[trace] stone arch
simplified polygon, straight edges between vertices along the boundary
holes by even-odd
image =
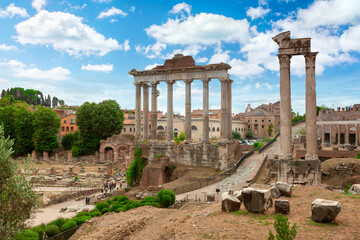
[[[193,125],[191,126],[191,130],[198,130],[197,126]]]

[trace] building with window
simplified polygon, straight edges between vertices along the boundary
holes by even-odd
[[[61,118],[61,123],[60,127],[59,136],[60,140],[64,136],[69,133],[75,133],[73,132],[77,131],[78,127],[76,124],[76,115],[77,114],[74,113],[70,114]]]

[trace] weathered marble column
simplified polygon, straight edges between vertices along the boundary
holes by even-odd
[[[278,55],[280,66],[280,130],[281,134],[280,149],[280,154],[282,158],[287,159],[292,159],[292,135],[291,112],[291,98],[290,75],[290,63],[291,55],[287,55],[281,54],[283,55]]]
[[[114,160],[113,158],[113,163],[116,164],[117,163],[119,158],[118,155],[118,150],[116,151],[114,150],[113,156]]]
[[[324,142],[325,136],[325,125],[323,125],[325,124],[321,125],[321,143],[322,145],[326,142]]]
[[[227,105],[228,107],[227,100],[227,88],[228,84],[227,83],[228,79],[220,79],[221,85],[221,130],[220,135],[221,141],[226,141],[228,137],[227,133],[228,127],[227,129],[228,121],[228,116]]]
[[[144,140],[148,140],[149,130],[149,85],[146,83],[142,85],[143,87],[143,138]]]
[[[135,141],[139,141],[140,140],[141,132],[141,84],[139,83],[135,83],[136,87],[136,97],[135,114]]]
[[[203,85],[203,143],[209,143],[209,81],[212,79],[202,79]]]
[[[232,84],[233,80],[229,80],[228,82],[227,91],[227,109],[228,113],[227,126],[227,138],[230,142],[232,139]]]
[[[172,142],[173,140],[173,87],[174,81],[167,81],[167,140],[168,142]]]
[[[338,140],[338,146],[340,143],[340,135],[341,133],[340,128],[340,124],[338,124],[338,137],[337,142]]]
[[[152,90],[151,93],[151,139],[154,141],[156,141],[157,131],[157,94],[158,94],[157,90],[157,86],[158,82],[154,82],[156,83],[151,83]]]
[[[345,136],[345,144],[349,144],[349,127],[347,123],[345,126],[346,127]]]
[[[319,52],[313,52],[306,55],[305,54],[306,72],[306,154],[305,159],[309,159],[313,160],[318,158],[317,153],[317,131],[316,122],[317,118],[316,95],[315,67],[316,56]],[[330,141],[331,143],[331,136]]]
[[[191,87],[192,79],[191,79],[184,80],[185,84],[186,84],[185,95],[185,143],[190,143],[191,141]]]

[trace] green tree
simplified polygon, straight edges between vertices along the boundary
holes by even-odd
[[[58,143],[56,134],[58,133],[60,125],[60,118],[57,116],[55,111],[49,108],[43,107],[39,107],[37,111],[35,111],[34,116],[34,139],[35,149],[40,152],[57,150],[58,146]]]
[[[94,103],[90,103],[86,102],[80,107],[76,114],[79,133],[78,141],[76,141],[72,149],[74,156],[82,155],[94,152],[95,150],[99,148],[100,142],[101,139],[105,139],[115,134],[120,134],[123,127],[124,115],[122,111],[116,101],[112,100],[107,100],[98,104]]]
[[[142,151],[140,148],[136,148],[134,154],[134,160],[131,165],[128,169],[126,173],[126,177],[127,183],[129,186],[137,185],[141,180],[142,173],[145,166],[145,165],[142,159]]]
[[[14,146],[15,154],[17,155],[21,155],[29,153],[34,149],[34,143],[33,139],[34,125],[33,127],[34,119],[34,114],[26,109],[25,107],[20,107],[22,108],[18,108],[15,112],[15,123],[14,121],[15,134],[16,138]]]
[[[0,108],[0,125],[1,123],[4,127],[4,136],[10,136],[11,139],[15,139],[15,125],[14,127],[15,121],[15,111],[16,111],[15,107],[11,106],[7,106],[3,108]]]
[[[3,126],[0,126],[0,201],[0,236],[6,240],[10,239],[24,228],[26,220],[30,218],[30,216],[38,202],[37,201],[37,195],[33,190],[33,185],[26,180],[33,173],[29,170],[32,169],[33,163],[30,158],[24,161],[24,174],[17,174],[19,167],[11,158],[13,142],[9,137],[5,137]]]
[[[324,105],[320,106],[315,107],[317,108],[317,115],[319,115],[319,112],[324,109],[327,109],[328,107]]]
[[[59,100],[59,105],[64,106],[62,105],[66,105],[65,104],[64,100]]]
[[[71,149],[74,145],[77,140],[78,142],[78,136],[79,132],[77,131],[73,133],[69,133],[67,134],[63,137],[61,142],[64,149],[67,150],[71,150]]]
[[[241,138],[241,134],[239,132],[232,130],[232,138],[235,139],[240,140]]]
[[[59,101],[57,97],[54,96],[52,100],[52,105],[54,109],[57,105],[58,105]]]
[[[248,139],[252,139],[253,137],[253,132],[249,129],[248,129],[245,134],[245,137]]]
[[[274,126],[271,122],[270,125],[268,127],[268,135],[271,136],[273,132]]]

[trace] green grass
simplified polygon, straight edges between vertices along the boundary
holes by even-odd
[[[244,215],[248,215],[249,212],[247,211],[235,211],[237,212],[233,212],[232,214],[237,216],[242,215],[246,216]]]

